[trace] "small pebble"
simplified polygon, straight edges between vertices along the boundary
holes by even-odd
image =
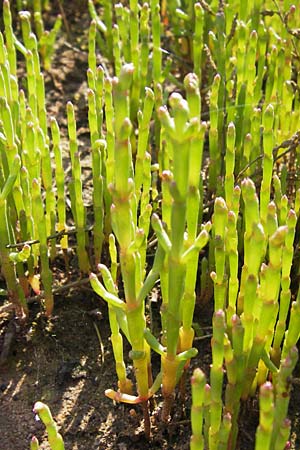
[[[7,384],[6,383],[2,383],[0,386],[0,391],[3,392],[6,390],[7,386]]]

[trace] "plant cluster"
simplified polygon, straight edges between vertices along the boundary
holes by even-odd
[[[64,176],[59,123],[47,115],[43,70],[48,70],[61,18],[45,38],[40,2],[34,2],[34,21],[27,11],[19,11],[21,30],[14,32],[9,1],[3,0],[4,34],[0,33],[0,193],[0,255],[2,272],[7,288],[4,293],[13,305],[18,320],[28,316],[27,299],[32,289],[39,294],[47,316],[51,316],[54,304],[53,292],[55,285],[50,264],[59,252],[67,253],[66,195],[70,196],[71,212],[76,233],[78,262],[81,273],[88,274],[94,291],[107,302],[118,388],[106,390],[106,395],[115,401],[142,405],[145,433],[150,436],[149,400],[161,387],[163,398],[162,420],[168,423],[177,384],[184,378],[191,359],[195,357],[193,320],[198,282],[202,301],[214,301],[211,348],[212,362],[208,383],[203,372],[197,368],[192,378],[192,428],[191,449],[235,449],[237,445],[240,405],[259,391],[260,421],[257,429],[255,449],[284,450],[289,438],[290,422],[287,416],[291,379],[298,357],[297,345],[300,335],[299,243],[300,188],[299,75],[300,47],[299,42],[300,10],[288,0],[209,1],[161,1],[116,3],[106,0],[99,9],[96,1],[88,1],[91,22],[88,39],[87,97],[93,184],[93,251],[88,251],[86,209],[83,199],[83,183],[74,109],[70,101],[66,107],[69,149],[72,177],[67,183]],[[161,334],[155,336],[148,325],[145,309],[146,301],[155,285],[159,285],[161,297]],[[123,338],[128,341],[135,374],[136,390],[127,375],[123,352]],[[160,355],[161,368],[154,380],[150,361],[152,350]],[[19,54],[25,66],[27,86],[21,87],[17,74]],[[104,244],[108,248],[109,262],[101,257]],[[149,264],[148,251],[154,249],[153,263]]]

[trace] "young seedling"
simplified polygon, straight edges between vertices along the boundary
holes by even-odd
[[[45,425],[48,436],[48,441],[50,446],[52,450],[64,450],[64,444],[63,439],[59,432],[58,433],[58,428],[56,423],[53,418],[49,407],[45,404],[39,401],[35,403],[33,411],[39,418],[43,423]],[[34,449],[38,448],[38,444],[37,440],[33,438],[31,445],[31,449],[34,448]]]

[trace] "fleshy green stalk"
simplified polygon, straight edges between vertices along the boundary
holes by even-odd
[[[209,450],[217,450],[219,437],[222,421],[222,410],[223,406],[222,401],[223,367],[224,351],[225,316],[223,310],[219,310],[214,313],[213,322],[212,354],[212,365],[210,373],[211,399],[210,412],[209,444]]]
[[[199,369],[195,369],[191,380],[192,386],[192,402],[191,415],[192,435],[190,445],[190,450],[204,450],[204,441],[202,432],[203,422],[203,407],[204,403],[205,383],[205,376],[203,372]]]
[[[259,398],[260,402],[260,416],[259,425],[256,432],[255,450],[270,450],[271,438],[273,429],[274,417],[274,398],[273,387],[270,382],[266,382],[265,384],[260,387],[260,394]]]
[[[48,245],[45,213],[42,201],[41,194],[41,188],[40,183],[35,178],[32,183],[33,214],[33,216],[36,226],[37,232],[37,236],[39,240],[39,249],[41,265],[41,279],[43,284],[44,290],[44,302],[45,306],[46,314],[49,318],[51,316],[54,304],[53,296],[52,291],[52,287],[53,279],[52,272],[49,266]]]
[[[34,436],[33,436],[30,443],[30,450],[39,450],[39,444],[38,439]]]
[[[71,200],[72,210],[77,230],[77,242],[79,266],[80,270],[84,273],[88,273],[90,266],[89,260],[86,248],[87,248],[85,228],[85,208],[83,203],[82,192],[81,167],[79,157],[76,133],[76,126],[74,110],[72,103],[68,101],[67,108],[68,127],[69,139],[69,144],[72,168],[72,175],[73,177],[71,186],[72,192]]]
[[[19,174],[20,166],[20,159],[17,155],[15,159],[8,177],[1,191],[0,198],[0,210],[2,219],[0,222],[0,243],[1,265],[1,271],[5,278],[9,298],[14,306],[17,317],[23,320],[28,314],[28,308],[25,299],[24,293],[20,285],[16,276],[15,263],[9,258],[9,251],[7,248],[7,244],[11,241],[10,234],[10,229],[9,218],[7,208],[7,199]]]
[[[48,406],[41,402],[36,402],[33,409],[34,413],[38,415],[40,419],[44,424],[46,428],[48,435],[48,441],[52,450],[64,450],[64,444],[62,436],[59,434],[58,430],[57,425],[53,418],[50,410]]]
[[[57,231],[60,232],[64,231],[66,228],[66,219],[65,196],[65,175],[62,162],[61,146],[60,141],[60,134],[58,125],[54,117],[50,121],[54,155],[55,159],[55,168],[56,166],[55,174],[57,193],[56,192],[57,200],[57,212],[58,216],[57,227]],[[60,241],[63,250],[68,250],[68,238],[65,234]]]

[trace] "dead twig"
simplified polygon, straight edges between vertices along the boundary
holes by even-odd
[[[74,229],[65,230],[61,230],[61,231],[47,237],[47,241],[55,239],[58,240],[64,236],[69,236],[73,235],[77,233],[77,228],[72,228]],[[24,247],[24,245],[27,245],[32,246],[32,245],[40,243],[41,242],[37,239],[34,240],[24,241],[13,244],[9,244],[5,247],[9,249],[20,248]],[[93,230],[93,226],[90,226],[85,229],[86,232],[89,232]]]
[[[54,295],[59,295],[66,291],[73,289],[84,287],[90,283],[90,281],[89,277],[86,277],[79,280],[72,282],[53,288],[52,293]],[[26,300],[27,304],[31,304],[37,302],[38,302],[44,298],[44,291],[41,291],[40,294],[33,296],[27,298]],[[0,307],[0,314],[14,310],[14,306],[11,302]]]
[[[104,347],[101,335],[98,327],[96,323],[93,320],[93,324],[98,338],[100,348],[100,352],[101,362],[103,365],[105,358],[105,354]]]
[[[278,145],[273,148],[273,154],[274,162],[280,159],[284,156],[297,148],[300,144],[300,131],[297,131],[291,138],[284,141]],[[263,158],[263,154],[261,154],[253,160],[246,165],[239,173],[236,178],[236,181],[240,179],[245,172],[254,164],[258,161]],[[282,148],[286,148],[286,150],[278,155],[278,150]]]

